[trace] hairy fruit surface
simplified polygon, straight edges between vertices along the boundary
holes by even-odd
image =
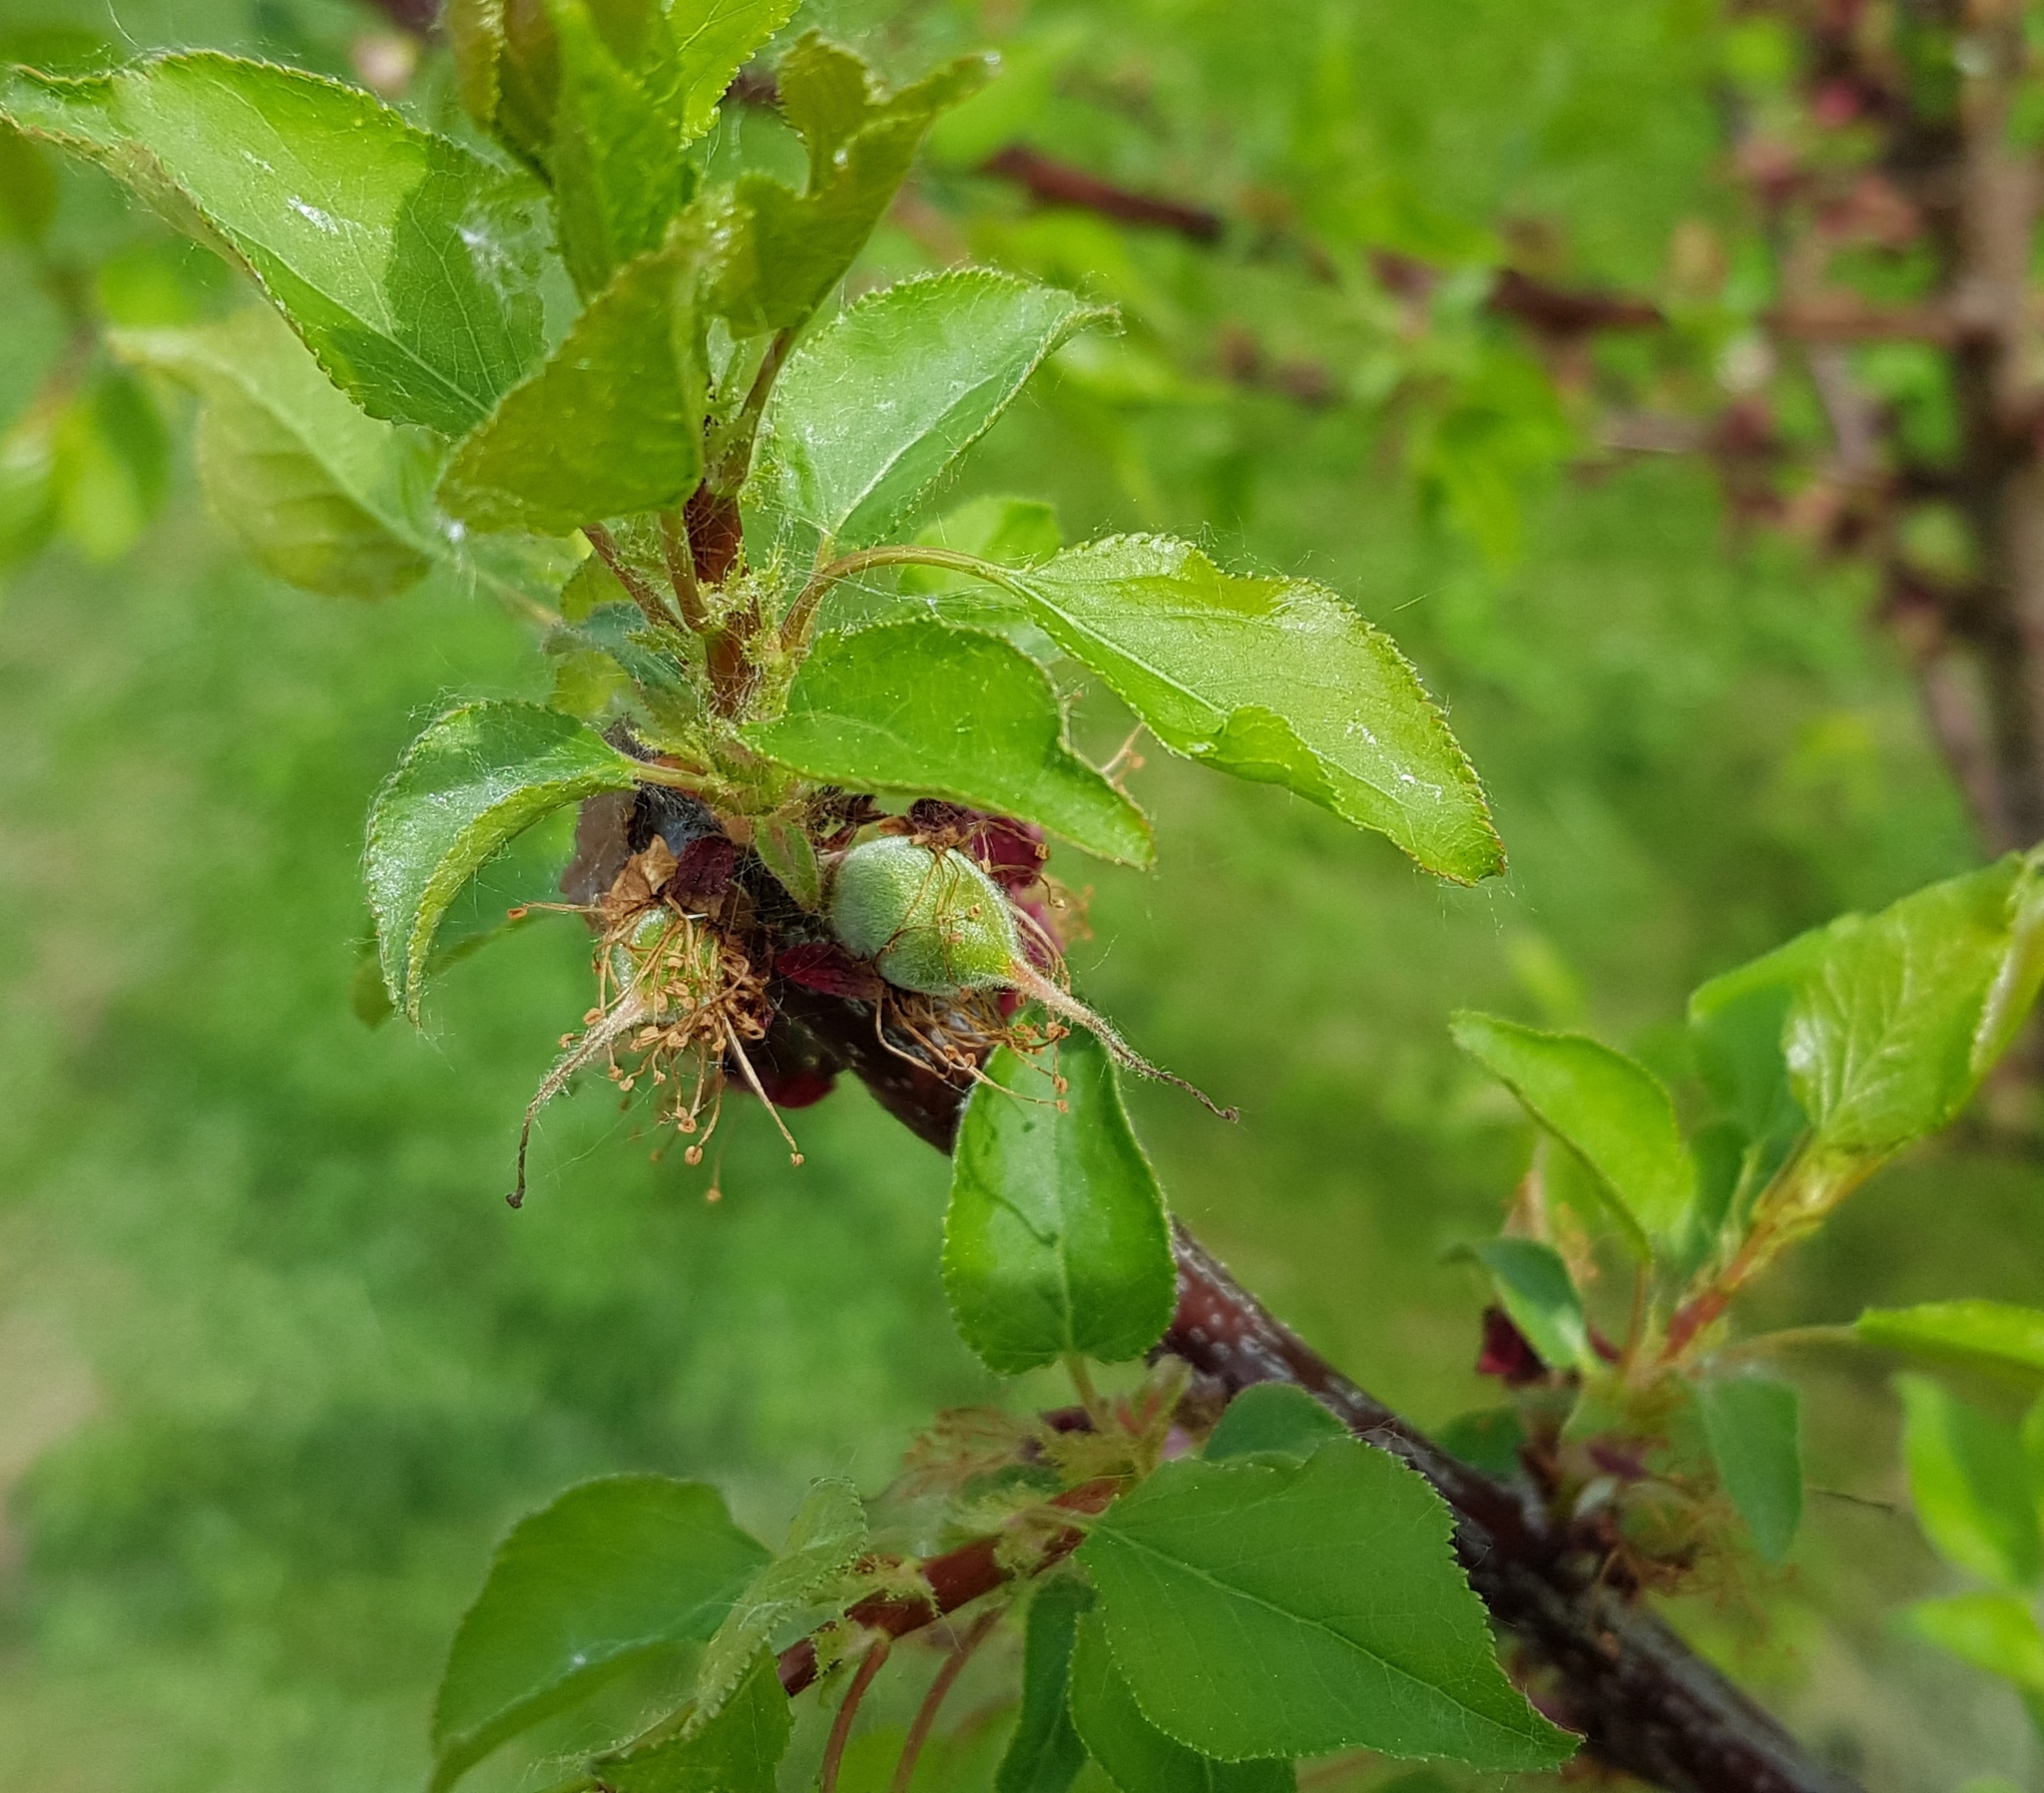
[[[919,994],[941,997],[1013,984],[1019,945],[1013,914],[1001,889],[962,853],[935,850],[899,836],[881,836],[851,849],[836,866],[829,898],[830,923],[839,941],[856,957],[870,959],[886,982]]]

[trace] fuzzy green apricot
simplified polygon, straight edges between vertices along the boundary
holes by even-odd
[[[836,937],[853,955],[872,960],[881,977],[898,987],[929,996],[955,996],[963,991],[1008,986],[1014,982],[1020,946],[1011,909],[999,887],[962,853],[939,852],[899,836],[883,835],[854,847],[836,864],[829,893],[829,918]]]

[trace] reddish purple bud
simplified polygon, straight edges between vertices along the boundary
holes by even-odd
[[[1519,1387],[1538,1381],[1546,1374],[1546,1368],[1530,1343],[1501,1307],[1491,1306],[1484,1310],[1482,1345],[1475,1368],[1478,1374],[1499,1376],[1508,1387]]]
[[[1012,892],[1037,881],[1050,854],[1040,827],[1011,817],[990,817],[971,836],[966,849],[996,882]]]
[[[691,842],[681,855],[666,887],[666,893],[683,905],[709,900],[721,895],[730,886],[738,857],[738,848],[729,837],[720,833],[701,837]]]
[[[813,1106],[830,1094],[835,1082],[835,1072],[824,1068],[803,1066],[785,1073],[756,1066],[764,1093],[775,1108],[793,1111]]]
[[[853,957],[836,942],[816,942],[789,947],[775,956],[774,973],[791,984],[818,994],[850,1000],[877,1001],[884,986],[874,967]]]
[[[1603,1440],[1591,1440],[1586,1447],[1587,1454],[1600,1470],[1623,1481],[1638,1481],[1646,1479],[1649,1473],[1643,1459],[1637,1452]]]

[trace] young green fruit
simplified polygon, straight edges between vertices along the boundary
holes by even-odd
[[[1220,1110],[1191,1084],[1142,1060],[1109,1024],[1032,966],[1022,951],[1013,909],[994,881],[963,853],[937,851],[900,836],[882,835],[854,847],[837,863],[829,893],[829,918],[838,941],[856,957],[871,960],[882,979],[896,987],[931,997],[955,998],[971,990],[1013,989],[1039,1002],[1052,1013],[1093,1033],[1116,1061],[1131,1071],[1185,1088],[1217,1114],[1234,1121],[1235,1110]]]
[[[965,991],[1010,986],[1021,951],[1012,912],[1000,888],[962,853],[936,851],[899,836],[882,835],[851,849],[837,865],[830,894],[830,921],[837,938],[855,956],[872,960],[881,977],[898,987],[924,995],[954,997]]]

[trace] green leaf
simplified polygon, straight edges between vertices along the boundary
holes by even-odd
[[[15,129],[0,124],[0,235],[27,242],[38,242],[46,235],[56,213],[58,194],[56,176],[44,152]]]
[[[496,1555],[484,1587],[457,1630],[436,1699],[432,1728],[435,1789],[443,1789],[507,1738],[575,1702],[618,1671],[662,1646],[708,1638],[767,1553],[731,1522],[721,1495],[706,1485],[632,1474],[584,1484],[516,1526]]]
[[[692,299],[695,249],[686,237],[626,264],[576,321],[564,341],[534,378],[507,394],[492,416],[458,447],[440,483],[440,500],[450,512],[484,531],[519,527],[559,536],[609,516],[671,505],[692,491],[702,476],[705,373]]]
[[[762,1569],[740,1595],[704,1653],[695,1689],[696,1710],[706,1718],[721,1708],[777,1629],[837,1590],[845,1574],[868,1547],[864,1510],[850,1482],[832,1478],[815,1481],[796,1515],[781,1553]]]
[[[1960,1300],[1892,1310],[1867,1309],[1854,1324],[1860,1339],[1867,1344],[1944,1362],[2044,1377],[2044,1310],[1985,1300]]]
[[[1066,552],[1040,567],[985,572],[990,581],[1023,597],[1059,649],[1100,675],[1167,748],[1241,777],[1283,785],[1356,825],[1384,833],[1428,870],[1469,883],[1502,869],[1502,854],[1479,783],[1442,718],[1391,642],[1325,590],[1302,581],[1226,575],[1191,546],[1159,538],[1125,536]]]
[[[2044,1692],[2044,1637],[2030,1603],[2013,1595],[1979,1591],[1918,1602],[1903,1610],[1902,1621],[1908,1630],[1974,1666],[2034,1692]]]
[[[1682,1137],[1671,1098],[1658,1079],[1632,1059],[1583,1035],[1545,1033],[1494,1017],[1461,1010],[1450,1020],[1454,1041],[1513,1091],[1530,1116],[1589,1167],[1637,1249],[1679,1235],[1688,1220],[1696,1189],[1695,1167]]]
[[[741,177],[723,238],[725,247],[715,291],[715,306],[741,335],[790,327],[804,321],[852,262],[909,171],[921,139],[937,115],[984,84],[991,67],[983,56],[961,57],[889,98],[876,92],[859,60],[810,32],[782,60],[779,73],[783,109],[809,149],[810,177],[801,196],[762,174]]]
[[[1872,917],[1843,917],[1825,930],[1822,959],[1800,982],[1785,1023],[1784,1047],[1794,1095],[1813,1125],[1812,1153],[1864,1167],[1955,1118],[2027,1013],[2044,970],[2044,882],[2032,860],[2011,854],[1989,868],[1918,891]]]
[[[92,154],[182,224],[246,265],[309,345],[331,378],[373,415],[458,435],[478,422],[539,356],[543,320],[540,281],[548,230],[541,192],[524,178],[505,175],[458,146],[419,130],[360,91],[297,71],[205,52],[154,58],[100,79],[66,83],[17,74],[0,85],[0,111],[22,128]]]
[[[1696,1389],[1708,1445],[1723,1487],[1751,1531],[1761,1557],[1772,1565],[1785,1562],[1800,1522],[1803,1486],[1796,1391],[1783,1382],[1758,1378],[1705,1379]]]
[[[819,913],[823,900],[822,872],[809,834],[797,823],[777,816],[756,819],[754,846],[763,862],[800,908],[809,913]]]
[[[717,119],[719,106],[734,77],[749,58],[790,19],[796,9],[796,0],[694,0],[668,8],[659,31],[649,34],[648,48],[634,69],[660,107],[678,122],[685,143],[702,137]]]
[[[1044,501],[985,494],[961,505],[919,530],[913,540],[919,544],[940,547],[1009,567],[1035,566],[1054,558],[1064,543],[1054,507]],[[900,590],[913,594],[943,594],[968,586],[966,576],[947,569],[910,566],[901,569]]]
[[[1520,1449],[1527,1441],[1527,1435],[1516,1407],[1503,1406],[1464,1413],[1433,1432],[1434,1443],[1457,1459],[1498,1480],[1511,1480],[1523,1471]]]
[[[1790,1004],[1803,979],[1821,962],[1826,944],[1824,929],[1808,931],[1761,958],[1708,981],[1691,995],[1688,1011],[1689,1032],[1702,1078],[1722,1112],[1737,1121],[1750,1141],[1775,1141],[1779,1152],[1807,1126],[1791,1089],[1782,1036]]]
[[[416,585],[448,547],[432,516],[431,487],[439,459],[430,438],[366,416],[329,382],[299,341],[271,310],[252,309],[219,323],[190,328],[114,332],[110,344],[125,361],[176,377],[205,400],[196,442],[200,471],[211,504],[260,566],[294,586],[331,596],[380,599]]]
[[[1443,1755],[1492,1770],[1549,1768],[1570,1756],[1577,1741],[1536,1714],[1499,1669],[1485,1615],[1451,1551],[1451,1514],[1424,1480],[1382,1450],[1335,1441],[1301,1464],[1181,1460],[1166,1464],[1097,1520],[1077,1559],[1095,1582],[1114,1657],[1146,1717],[1179,1742],[1220,1759],[1308,1755],[1361,1746],[1399,1755]]]
[[[1581,1299],[1565,1262],[1552,1247],[1539,1241],[1516,1237],[1498,1237],[1462,1248],[1490,1273],[1506,1313],[1549,1368],[1593,1370],[1598,1364]]]
[[[1081,1623],[1071,1660],[1070,1717],[1086,1749],[1122,1793],[1287,1793],[1295,1784],[1295,1772],[1289,1760],[1259,1759],[1224,1761],[1204,1756],[1173,1739],[1148,1721],[1117,1666],[1100,1615],[1090,1613]]]
[[[393,1003],[416,1021],[426,963],[438,924],[460,889],[483,863],[516,835],[554,810],[601,791],[633,788],[642,768],[579,721],[531,703],[496,700],[468,704],[437,719],[414,741],[376,797],[370,813],[365,871],[384,975]]]
[[[61,413],[53,406],[35,402],[0,435],[0,570],[32,557],[45,545],[55,524],[57,506],[55,436]]]
[[[690,197],[695,171],[683,158],[680,131],[609,50],[583,0],[546,0],[558,43],[560,72],[550,159],[562,256],[584,296],[598,293],[621,265],[662,245],[668,226]]]
[[[1324,1406],[1301,1388],[1279,1383],[1251,1385],[1231,1400],[1202,1452],[1208,1462],[1246,1456],[1273,1455],[1303,1459],[1331,1440],[1348,1437],[1347,1428]]]
[[[762,1649],[730,1695],[714,1713],[702,1717],[693,1706],[685,1707],[676,1726],[631,1748],[604,1755],[593,1766],[603,1785],[613,1793],[774,1793],[776,1767],[792,1735],[790,1706],[779,1679],[776,1660],[770,1651]]]
[[[1084,304],[1071,293],[986,269],[963,269],[902,282],[862,298],[806,341],[778,376],[763,420],[752,500],[825,542],[850,547],[881,540],[920,497],[946,475],[1010,404],[1034,370],[1076,331],[1113,314]]]
[[[1040,1583],[1030,1602],[1025,1640],[1021,1707],[1015,1730],[995,1774],[995,1793],[1065,1793],[1086,1760],[1086,1748],[1080,1741],[1067,1708],[1070,1662],[1080,1614],[1093,1602],[1092,1590],[1072,1576],[1061,1574]]]
[[[1929,1379],[1908,1374],[1897,1379],[1905,1414],[1903,1449],[1911,1496],[1924,1531],[1940,1554],[1959,1568],[2012,1588],[2032,1589],[2044,1568],[2044,1548],[2040,1548],[2038,1511],[2020,1438],[2016,1430],[1963,1402]]]
[[[1161,1190],[1123,1110],[1112,1061],[1090,1034],[1074,1033],[1057,1046],[1056,1067],[1068,1086],[1060,1103],[1049,1071],[1005,1048],[996,1054],[967,1102],[956,1146],[943,1254],[943,1282],[960,1334],[991,1370],[1012,1376],[1075,1352],[1111,1363],[1140,1356],[1162,1335],[1175,1306],[1176,1276]]]
[[[51,442],[56,524],[89,559],[106,563],[128,552],[161,504],[167,479],[170,445],[160,416],[134,376],[121,368],[99,368],[57,419]]]
[[[1035,822],[1102,858],[1146,866],[1155,855],[1151,832],[1140,810],[1104,776],[1071,751],[1063,704],[1048,674],[1018,649],[996,636],[917,619],[820,639],[800,669],[780,718],[747,725],[741,732],[755,749],[812,778],[853,788],[940,796]]]

